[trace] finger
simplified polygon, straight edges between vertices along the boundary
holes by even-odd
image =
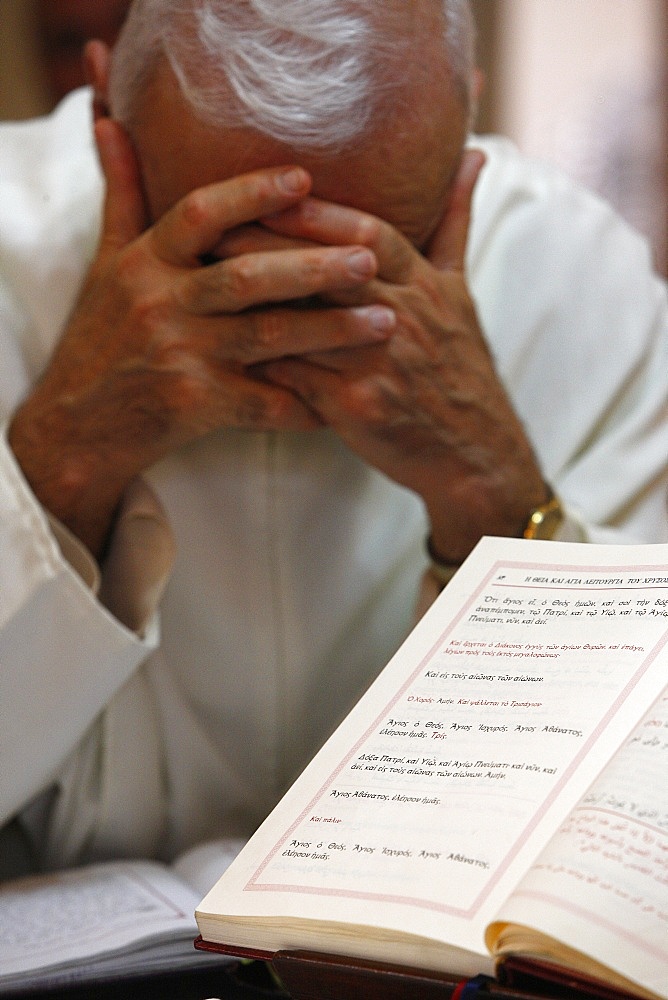
[[[111,54],[109,47],[99,39],[91,39],[84,46],[82,56],[83,69],[85,81],[91,89],[93,96],[93,108],[94,122],[103,117],[109,117],[109,111],[107,99]]]
[[[314,242],[294,237],[284,236],[278,233],[272,232],[264,226],[259,224],[241,225],[226,233],[214,249],[211,256],[217,259],[225,259],[247,253],[277,251],[282,250],[315,247]]]
[[[213,253],[225,232],[240,225],[256,221],[260,216],[287,208],[308,193],[311,182],[309,174],[301,168],[283,167],[266,170],[260,170],[195,190],[187,195],[159,219],[152,231],[155,251],[165,262],[179,266],[196,266],[202,256]]]
[[[388,223],[372,215],[350,207],[308,197],[296,205],[274,216],[262,219],[262,223],[268,228],[287,237],[298,238],[329,245],[360,244],[372,249],[378,261],[378,276],[389,282],[402,283],[408,280],[420,256],[408,239]]]
[[[289,388],[268,383],[260,373],[241,372],[236,375],[226,369],[222,390],[214,373],[211,378],[212,400],[211,429],[221,426],[230,426],[247,430],[285,430],[305,431],[317,428],[322,424],[314,413]]]
[[[309,196],[293,206],[275,214],[266,216],[261,219],[262,224],[272,231],[295,238],[304,238],[314,242],[333,244],[344,244],[352,242],[372,242],[376,239],[379,220],[369,214],[345,205],[326,201],[313,196]]]
[[[177,301],[187,312],[202,315],[221,313],[236,313],[251,307],[273,302],[283,302],[311,297],[325,291],[354,288],[371,280],[377,271],[376,257],[369,249],[362,247],[323,247],[316,249],[247,254],[204,267],[190,273],[176,290]]]
[[[119,249],[137,238],[147,226],[147,215],[138,162],[131,143],[121,125],[108,118],[102,117],[95,122],[94,131],[99,159],[106,183],[102,237],[103,243],[114,249]]]
[[[349,343],[337,344],[332,342],[327,350],[315,350],[299,355],[298,360],[305,363],[311,368],[340,374],[353,373],[359,373],[363,369],[376,368],[382,355],[378,352],[387,350],[386,344],[382,345],[362,342],[358,346]],[[289,363],[295,359],[291,357]],[[355,350],[350,349],[355,346]]]
[[[290,358],[269,363],[262,367],[263,374],[270,383],[292,393],[301,400],[305,406],[325,423],[337,426],[346,416],[341,408],[343,399],[341,394],[346,383],[337,372],[305,362],[299,358]]]
[[[426,255],[433,265],[442,270],[449,269],[463,272],[465,264],[465,256],[471,216],[471,206],[474,189],[481,170],[485,162],[485,156],[482,151],[471,149],[465,151],[451,186],[446,209],[441,222],[430,243]]]
[[[218,361],[230,361],[245,365],[252,365],[282,357],[311,354],[316,357],[346,349],[375,345],[386,340],[395,328],[396,318],[393,311],[382,306],[374,305],[351,309],[301,309],[286,307],[252,310],[235,317],[195,318],[173,336],[166,352],[179,356],[192,350],[193,343],[198,354]]]

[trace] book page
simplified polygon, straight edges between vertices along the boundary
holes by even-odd
[[[199,900],[220,877],[245,844],[248,838],[221,838],[210,841],[205,841],[183,852],[171,865],[171,871],[196,891]]]
[[[559,830],[501,914],[502,920],[524,920],[572,949],[584,949],[588,957],[658,994],[668,997],[668,691],[654,705]]]
[[[192,942],[197,930],[194,918],[194,908],[198,898],[192,890],[174,877],[166,867],[148,862],[110,862],[45,875],[19,879],[0,885],[0,984],[4,989],[10,982],[38,981],[61,982],[55,971],[72,966],[72,971],[66,979],[86,979],[89,975],[82,970],[95,963],[107,973],[136,971],[132,956],[133,951],[142,951],[137,966],[142,972],[152,967],[149,946],[160,945],[155,952],[168,966],[178,958],[200,963]]]
[[[484,928],[537,854],[665,684],[668,620],[653,613],[655,594],[648,580],[660,580],[658,593],[668,593],[667,549],[660,546],[616,547],[485,538],[385,670],[198,909],[198,919],[204,938],[239,943],[208,914],[288,915],[341,921],[433,937],[484,955]],[[256,946],[295,947],[305,940],[303,926],[287,940],[279,929],[263,929]],[[343,947],[368,958],[369,943],[351,934]],[[390,951],[396,961],[424,956]]]

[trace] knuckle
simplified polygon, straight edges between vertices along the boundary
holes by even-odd
[[[243,255],[226,262],[224,266],[220,268],[216,283],[218,288],[222,287],[229,302],[229,308],[242,308],[253,300],[253,296],[256,291],[256,270],[250,255]]]
[[[190,230],[198,230],[207,220],[209,213],[209,209],[208,200],[205,193],[202,189],[196,189],[186,194],[181,201],[180,208],[181,223]]]
[[[199,268],[186,279],[174,285],[174,294],[178,302],[186,311],[201,314],[216,312],[238,313],[252,303],[255,288],[253,264],[248,258],[240,257],[223,263]]]
[[[180,428],[187,428],[189,438],[211,431],[223,425],[242,426],[235,421],[236,402],[233,396],[225,387],[225,380],[205,362],[192,357],[189,353],[175,350],[171,357],[167,372],[163,371],[163,407],[168,416],[170,425]]]
[[[164,333],[170,326],[172,309],[170,305],[162,296],[145,294],[135,298],[132,304],[131,313],[131,323],[145,342],[155,345],[163,341]]]
[[[345,391],[344,408],[353,420],[363,422],[371,428],[379,428],[384,426],[388,423],[390,409],[389,404],[389,393],[379,380],[365,379],[348,385]]]
[[[243,320],[238,326],[234,344],[234,355],[236,360],[243,364],[250,364],[274,358],[282,354],[285,341],[286,320],[279,308],[268,308],[249,311],[243,315]]]
[[[333,258],[328,250],[315,250],[304,254],[300,261],[300,276],[303,283],[310,291],[317,291],[321,289],[325,286],[329,268],[332,260],[337,261],[338,255]]]
[[[360,243],[370,247],[377,244],[380,241],[383,230],[383,222],[379,219],[370,215],[365,215],[360,219],[357,237]]]
[[[197,373],[181,369],[170,381],[169,391],[166,398],[166,404],[173,415],[180,419],[186,417],[192,422],[194,414],[205,412],[209,391],[207,385]]]
[[[167,285],[161,280],[157,280],[156,275],[148,265],[142,249],[134,247],[119,255],[115,261],[112,270],[99,275],[97,294],[101,307],[114,316],[116,322],[137,332],[138,340],[149,341],[171,324],[174,313],[175,300],[174,285]]]
[[[350,271],[347,256],[342,254],[338,248],[315,251],[306,257],[302,263],[301,281],[304,288],[308,293],[308,301],[312,306],[316,306],[318,302],[316,296],[330,291],[343,290],[352,285],[356,286],[359,281],[358,276]]]
[[[273,429],[290,428],[294,417],[296,403],[294,398],[288,393],[283,392],[281,393],[273,393],[265,399],[265,411],[264,415],[265,425]]]
[[[153,368],[163,373],[173,373],[173,377],[178,377],[185,366],[185,358],[187,354],[187,347],[178,336],[163,328],[153,338],[151,345],[150,362]]]
[[[273,174],[269,174],[263,171],[255,171],[250,178],[250,188],[249,192],[255,200],[258,205],[263,205],[273,200],[276,195],[276,180]]]

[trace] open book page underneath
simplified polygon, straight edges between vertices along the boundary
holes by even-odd
[[[528,927],[498,923],[495,929],[501,961],[509,957],[511,970],[515,964],[516,956],[520,958],[519,964],[525,975],[553,984],[561,979],[572,984],[579,983],[583,992],[591,991],[592,995],[598,995],[598,987],[612,995],[637,998],[641,1000],[663,1000],[664,994],[645,989],[637,982],[617,973],[600,963],[591,959],[580,950],[567,947],[551,938],[541,934]],[[511,974],[510,981],[515,983],[516,977]]]
[[[661,696],[566,821],[501,912],[503,923],[490,929],[488,943],[498,953],[538,954],[613,983],[633,983],[653,996],[668,997],[668,799],[665,788],[668,771],[668,692]],[[543,932],[540,937],[507,921],[520,920]]]
[[[203,957],[194,951],[193,939],[197,932],[193,912],[198,898],[194,890],[175,878],[168,868],[156,863],[131,861],[107,863],[13,881],[0,887],[0,989],[53,986],[149,972],[167,968],[201,965]]]
[[[524,873],[665,684],[667,624],[634,613],[639,578],[667,562],[665,547],[614,547],[485,539],[384,671],[196,911],[204,939],[273,950],[302,947],[389,960],[383,942],[391,939],[393,961],[470,974],[471,968],[451,968],[449,961],[468,952],[482,969],[485,929]]]

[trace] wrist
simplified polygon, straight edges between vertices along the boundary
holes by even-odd
[[[521,531],[516,535],[507,537],[519,537],[527,539],[546,540],[552,540],[564,521],[565,514],[561,502],[549,486],[547,489],[547,499],[531,509],[523,524]],[[429,560],[429,571],[441,586],[445,586],[451,579],[466,557],[459,559],[446,559],[435,546],[431,533],[426,540],[426,547]]]
[[[123,487],[112,483],[102,475],[103,457],[89,448],[79,448],[70,442],[62,446],[51,429],[55,422],[47,429],[46,422],[32,419],[28,411],[18,410],[8,428],[7,440],[25,479],[36,499],[48,515],[54,518],[85,546],[97,560],[101,556]]]

